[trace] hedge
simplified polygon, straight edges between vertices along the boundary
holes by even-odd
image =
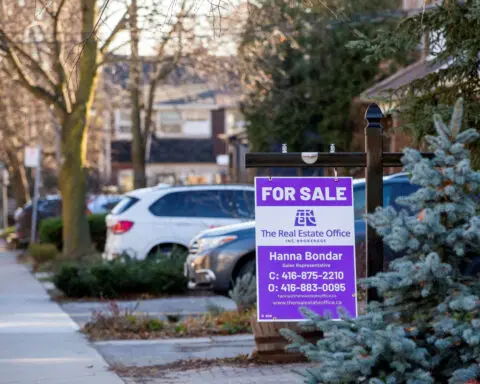
[[[37,271],[40,266],[49,262],[54,261],[59,253],[57,247],[53,244],[39,244],[31,243],[28,249],[28,253],[33,260],[34,264],[34,271]]]
[[[131,259],[126,256],[116,260],[104,262],[92,265],[85,265],[77,264],[63,265],[55,275],[53,280],[56,287],[62,291],[66,296],[74,298],[84,298],[88,297],[114,299],[141,294],[172,294],[183,293],[187,291],[187,281],[183,274],[183,264],[186,257],[181,257],[141,260]]]
[[[41,221],[39,231],[40,243],[47,244],[54,244],[60,251],[63,247],[62,233],[63,227],[63,223],[62,218],[48,218]],[[106,215],[102,214],[94,214],[88,216],[88,220],[92,241],[99,252],[103,252],[104,250],[106,239],[106,225],[105,221]]]

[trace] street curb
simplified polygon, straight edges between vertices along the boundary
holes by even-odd
[[[226,342],[230,343],[235,342],[245,342],[249,341],[254,342],[254,338],[253,335],[243,334],[244,335],[232,336],[215,336],[209,337],[187,338],[160,339],[140,340],[112,340],[92,342],[96,346],[108,346],[135,345],[170,344],[190,344],[188,345],[197,344],[220,344]]]

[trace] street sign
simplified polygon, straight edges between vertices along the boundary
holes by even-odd
[[[26,167],[35,168],[35,176],[34,191],[32,212],[31,233],[31,243],[36,243],[36,236],[38,209],[38,205],[40,182],[41,174],[41,170],[42,146],[33,146],[31,147],[25,147],[25,154],[24,163]]]
[[[357,317],[355,250],[354,216],[352,178],[348,177],[281,177],[277,178],[257,177],[255,181],[255,206],[257,258],[257,319],[261,322],[284,321],[307,321],[298,309],[306,307],[323,316],[328,309],[334,318],[339,318],[338,307],[343,307],[351,317]]]
[[[40,162],[41,154],[41,150],[39,146],[34,146],[36,147],[26,147],[25,150],[25,156],[24,163],[26,167],[36,168],[39,166]]]

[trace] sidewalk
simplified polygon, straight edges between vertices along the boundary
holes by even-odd
[[[108,366],[101,356],[78,331],[78,327],[56,303],[52,302],[40,283],[22,266],[17,264],[15,253],[0,251],[0,384],[123,384],[123,380],[108,370]]]
[[[231,358],[241,355],[247,355],[251,353],[255,347],[255,343],[253,335],[236,335],[232,336],[199,337],[195,338],[141,340],[116,340],[93,342],[96,348],[112,366],[120,364],[126,366],[146,367],[150,366],[161,365],[192,359],[202,359]]]

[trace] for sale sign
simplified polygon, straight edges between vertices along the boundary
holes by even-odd
[[[337,179],[324,177],[290,178],[271,178],[257,177],[255,181],[256,203],[255,214],[256,220],[258,321],[305,321],[299,309],[305,306],[322,316],[328,309],[335,319],[339,317],[337,310],[340,306],[346,309],[350,316],[357,317],[356,290],[354,216],[352,178],[341,177]]]

